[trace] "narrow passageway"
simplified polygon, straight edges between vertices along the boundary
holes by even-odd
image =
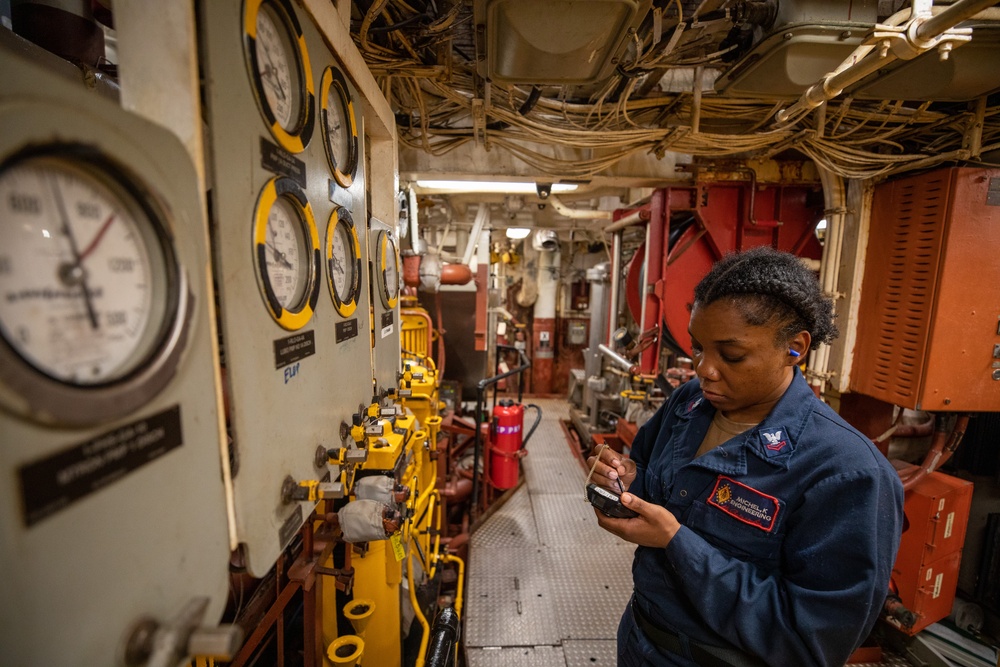
[[[615,638],[619,617],[632,592],[631,564],[634,547],[601,529],[584,494],[585,471],[574,454],[559,421],[569,415],[565,400],[525,400],[542,407],[542,421],[527,445],[528,454],[523,460],[525,483],[471,536],[464,633],[470,667],[575,667],[612,666],[616,663]]]
[[[575,454],[559,421],[568,417],[568,403],[552,399],[527,399],[542,408],[542,421],[527,445],[529,453],[523,460],[525,483],[471,535],[464,626],[464,637],[469,667],[613,667],[616,663],[616,632],[619,618],[632,592],[631,564],[634,546],[600,529],[590,505],[583,500],[586,471]],[[887,653],[881,663],[863,663],[855,667],[908,666],[904,658]]]

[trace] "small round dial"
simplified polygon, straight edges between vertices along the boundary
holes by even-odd
[[[170,294],[167,253],[155,223],[137,201],[110,181],[71,160],[38,156],[18,162],[0,175],[0,216],[5,238],[0,254],[0,330],[4,339],[24,360],[53,379],[70,385],[89,386],[107,384],[121,379],[150,359],[166,323]]]
[[[289,178],[274,178],[266,184],[258,200],[253,234],[259,281],[265,302],[276,321],[286,329],[298,329],[308,321],[315,309],[319,286],[319,239],[311,208],[302,190]]]
[[[379,270],[381,277],[379,286],[381,299],[385,308],[394,308],[398,302],[399,284],[399,276],[398,255],[396,245],[391,233],[383,231],[379,236],[378,246],[379,250]]]
[[[332,298],[336,309],[341,316],[348,317],[355,311],[360,290],[360,245],[358,235],[349,212],[345,209],[339,208],[332,213],[327,230],[327,243],[326,252],[329,284]]]
[[[328,160],[335,179],[341,186],[346,188],[351,186],[356,175],[358,164],[358,131],[353,102],[346,80],[340,70],[329,66],[324,72],[320,86],[321,112],[325,146]]]
[[[283,148],[294,153],[301,152],[308,142],[315,119],[315,96],[312,75],[308,65],[309,60],[300,25],[288,0],[246,0],[244,19],[244,36],[247,64],[258,104],[271,133]]]

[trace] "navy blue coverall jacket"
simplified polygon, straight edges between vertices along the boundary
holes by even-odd
[[[637,465],[637,476],[628,491],[670,510],[683,525],[666,548],[638,547],[632,564],[636,603],[656,624],[680,635],[681,641],[736,648],[763,659],[768,665],[795,667],[842,665],[871,629],[883,605],[902,530],[904,494],[897,473],[871,442],[816,398],[797,368],[790,387],[762,423],[694,460],[716,410],[703,398],[697,379],[682,386],[637,433],[630,452]],[[665,664],[692,665],[686,658],[671,655]]]

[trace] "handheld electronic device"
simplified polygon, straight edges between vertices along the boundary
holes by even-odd
[[[597,509],[607,516],[614,518],[633,518],[639,514],[621,504],[620,496],[594,483],[587,484],[587,497],[590,503]]]

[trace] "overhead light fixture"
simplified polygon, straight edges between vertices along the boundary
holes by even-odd
[[[537,184],[533,182],[468,181],[434,180],[416,180],[416,187],[428,190],[437,190],[458,193],[492,193],[515,194],[538,194]],[[555,183],[550,186],[551,193],[570,192],[578,188],[578,184],[571,184]]]
[[[530,228],[514,227],[508,227],[506,230],[506,234],[507,238],[513,239],[517,240],[526,238],[531,232]]]

